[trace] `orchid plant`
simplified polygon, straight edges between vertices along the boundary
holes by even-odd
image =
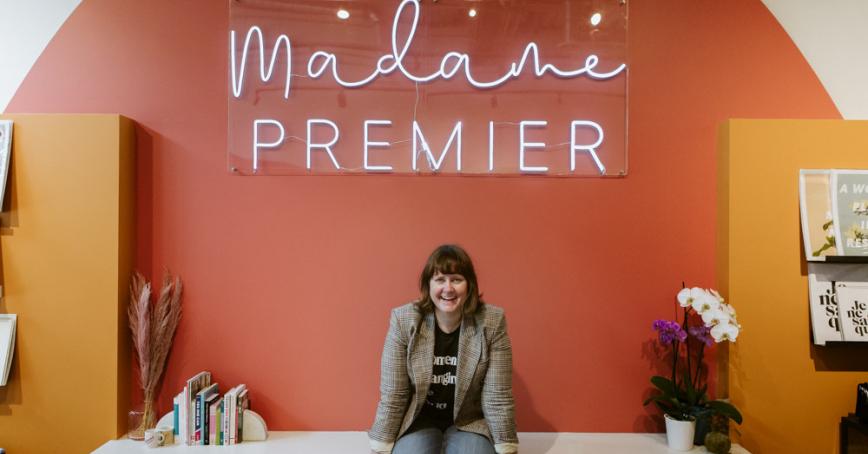
[[[665,347],[671,347],[672,357],[671,377],[653,376],[650,381],[659,391],[644,401],[644,405],[654,402],[668,417],[681,421],[692,420],[697,409],[710,409],[716,413],[727,417],[740,424],[742,420],[740,412],[731,404],[718,400],[708,400],[706,393],[707,387],[702,374],[704,349],[716,343],[727,342],[735,342],[741,329],[734,308],[725,302],[718,292],[695,287],[682,289],[677,295],[678,304],[683,310],[683,321],[657,320],[651,325],[658,334],[658,341]],[[679,376],[679,359],[683,353],[684,363]]]

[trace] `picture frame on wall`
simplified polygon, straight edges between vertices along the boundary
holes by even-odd
[[[13,129],[13,122],[10,120],[0,120],[0,211],[2,211],[3,203],[5,199],[5,192],[6,186],[11,153],[11,149]]]
[[[17,316],[14,314],[0,314],[0,386],[6,386],[11,366],[14,351]]]

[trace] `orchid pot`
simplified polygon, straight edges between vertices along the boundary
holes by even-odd
[[[693,445],[695,430],[695,420],[679,420],[674,418],[668,414],[665,414],[666,434],[668,447],[673,450],[682,451],[688,451],[692,449]]]
[[[712,417],[715,413],[714,410],[708,407],[693,407],[690,412],[695,419],[696,423],[695,427],[694,444],[697,445],[704,445],[705,437],[711,430],[711,421]]]

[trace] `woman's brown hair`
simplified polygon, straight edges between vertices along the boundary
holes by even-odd
[[[468,283],[467,298],[463,306],[463,315],[474,315],[483,305],[472,260],[464,249],[459,246],[447,244],[438,247],[431,253],[421,273],[419,284],[421,294],[419,299],[415,304],[422,314],[434,311],[434,305],[430,295],[430,280],[438,272],[445,274],[458,274],[464,277]]]

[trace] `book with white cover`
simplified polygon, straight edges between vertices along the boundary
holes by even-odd
[[[835,288],[832,281],[818,280],[816,274],[809,274],[810,308],[810,313],[812,325],[812,331],[814,344],[819,345],[824,345],[829,341],[842,341],[843,339],[840,329],[838,314],[837,298],[834,292]]]
[[[868,342],[868,283],[864,282],[836,282],[836,291],[838,302],[838,313],[840,321],[840,325],[844,341],[853,342]]]
[[[824,345],[830,341],[844,341],[840,325],[838,296],[836,292],[836,282],[868,282],[868,267],[862,264],[852,264],[808,262],[809,300],[813,339],[815,345]]]
[[[5,386],[7,382],[11,366],[15,342],[15,331],[17,318],[15,314],[0,314],[0,386]]]

